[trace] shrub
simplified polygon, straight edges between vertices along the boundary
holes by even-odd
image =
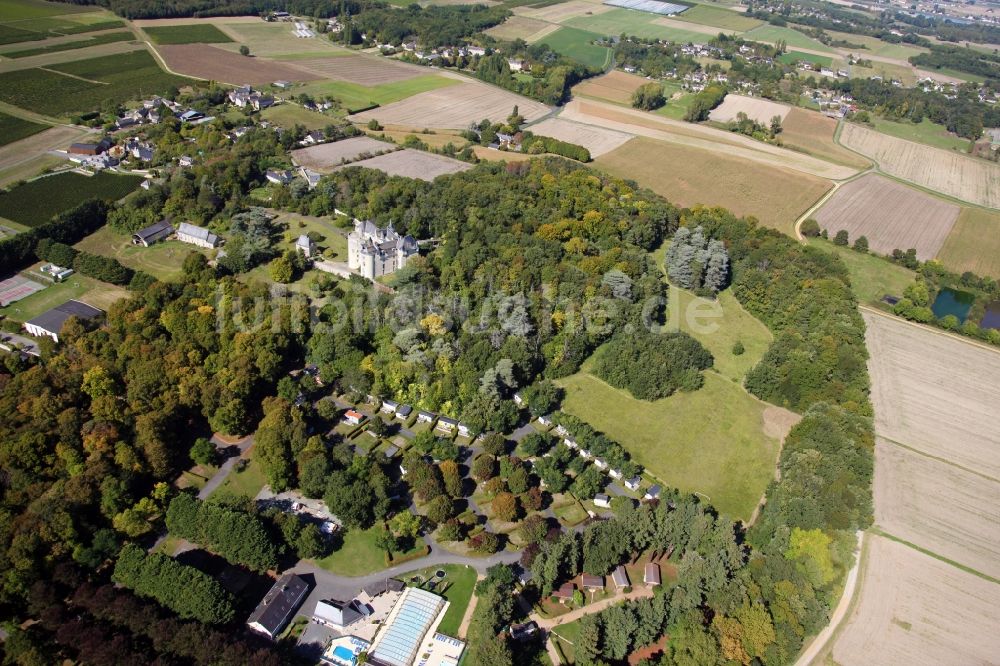
[[[597,353],[594,368],[598,377],[615,387],[626,389],[636,398],[652,401],[672,395],[677,390],[691,391],[700,388],[704,381],[701,371],[713,366],[713,357],[699,342],[687,334],[681,331],[659,334],[643,330],[636,334],[619,332]]]

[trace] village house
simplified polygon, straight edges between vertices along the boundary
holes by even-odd
[[[299,167],[299,173],[305,180],[310,190],[315,188],[319,183],[322,177],[322,174],[311,170],[305,167]]]
[[[553,424],[549,417],[543,415],[538,417],[538,423],[545,427],[549,427]]]
[[[229,102],[238,108],[243,109],[248,107],[255,111],[259,111],[268,108],[274,104],[274,99],[269,95],[254,90],[248,85],[243,85],[228,93]]]
[[[603,576],[600,576],[588,574],[582,574],[581,579],[581,584],[584,589],[588,591],[602,591],[605,589],[605,585]]]
[[[364,617],[357,609],[355,601],[347,602],[329,599],[318,601],[312,616],[313,621],[324,626],[340,630],[360,620]]]
[[[187,243],[193,244],[208,249],[216,248],[220,243],[220,238],[215,234],[204,228],[184,222],[177,227],[177,240]]]
[[[637,491],[641,482],[641,477],[635,476],[623,482],[627,490],[634,492]]]
[[[646,492],[643,498],[647,500],[658,499],[661,493],[661,489],[659,485],[652,485]]]
[[[344,415],[344,421],[349,424],[355,426],[360,425],[366,417],[361,413],[352,409],[347,409]]]
[[[306,234],[302,234],[297,239],[295,243],[296,251],[302,254],[306,258],[312,258],[316,251],[316,246],[313,240]]]
[[[169,236],[174,232],[172,225],[166,220],[162,220],[154,224],[139,230],[132,235],[132,244],[137,246],[148,247],[160,240]]]
[[[551,595],[560,602],[564,604],[568,601],[571,601],[576,590],[575,584],[567,582],[562,585]]]
[[[183,155],[178,158],[178,165],[181,167],[190,167],[194,165],[194,161],[192,157],[185,155]]]
[[[294,179],[294,175],[289,170],[267,170],[265,176],[267,181],[274,184],[283,185],[289,183]]]

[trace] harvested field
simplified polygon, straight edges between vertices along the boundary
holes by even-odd
[[[1000,504],[1000,479],[990,479],[970,470],[928,457],[880,438],[877,443],[874,493],[876,524],[885,532],[1000,580],[1000,514],[996,509]]]
[[[791,107],[764,99],[730,94],[725,97],[722,104],[711,111],[709,118],[714,121],[721,122],[729,122],[737,119],[738,113],[743,112],[752,120],[767,125],[774,116],[779,116],[783,120],[791,109]]]
[[[754,215],[765,225],[792,235],[795,220],[820,198],[831,185],[827,180],[790,170],[758,164],[751,167],[741,158],[699,148],[641,137],[637,137],[619,148],[597,159],[596,166],[622,178],[632,179],[682,206],[700,204],[725,207],[740,215]]]
[[[194,22],[218,25],[241,23],[252,24],[260,24],[264,22],[258,16],[220,16],[218,17],[213,17],[194,19],[185,17],[173,18],[151,19],[138,19],[131,22],[136,26],[142,28],[160,26],[183,25],[190,24]]]
[[[872,379],[872,399],[875,410],[875,427],[879,435],[928,455],[1000,480],[1000,418],[996,409],[1000,402],[1000,353],[896,318],[865,312],[866,340],[870,354],[869,369]]]
[[[313,57],[336,54],[349,54],[353,52],[336,45],[323,35],[312,38],[298,38],[293,31],[293,24],[282,22],[270,22],[258,21],[254,23],[237,22],[220,25],[220,29],[238,42],[249,46],[253,55],[267,57],[278,57],[294,54],[305,54],[314,53]],[[238,51],[239,45],[234,44],[224,47],[230,50]]]
[[[305,81],[323,78],[318,74],[289,65],[252,57],[247,57],[205,44],[159,45],[157,51],[171,70],[188,76],[238,85],[247,84],[267,84],[276,80]]]
[[[677,16],[683,21],[710,26],[718,30],[723,29],[727,31],[746,31],[762,25],[763,21],[745,16],[739,12],[704,4],[696,4]]]
[[[845,184],[826,202],[814,216],[823,228],[827,229],[831,238],[840,230],[847,230],[851,242],[863,235],[867,237],[871,250],[881,254],[889,254],[895,249],[916,248],[918,259],[927,260],[935,257],[951,231],[960,211],[960,207],[873,173]]]
[[[364,136],[358,136],[334,142],[318,145],[292,151],[291,155],[296,164],[321,172],[328,172],[345,163],[354,161],[364,155],[373,156],[383,152],[397,150],[397,145],[377,140]]]
[[[400,125],[419,128],[464,129],[472,122],[478,122],[485,118],[497,122],[504,121],[516,104],[520,114],[529,122],[538,119],[549,111],[548,107],[536,101],[487,85],[471,81],[418,94],[404,100],[351,116],[350,120],[365,123],[374,118],[383,124]]]
[[[347,81],[370,87],[386,83],[396,82],[427,75],[428,69],[383,57],[352,54],[352,55],[323,58],[296,60],[295,66],[313,73],[317,79],[326,78]]]
[[[537,135],[555,138],[559,140],[584,146],[594,158],[612,151],[633,138],[633,134],[556,118],[549,118],[526,129]]]
[[[854,152],[845,148],[834,141],[834,136],[837,126],[837,121],[820,113],[800,108],[792,108],[783,121],[781,139],[785,145],[801,150],[816,157],[859,169],[867,168],[871,162]]]
[[[537,19],[551,23],[560,23],[576,17],[601,14],[613,9],[612,7],[588,2],[581,0],[569,0],[569,1],[537,8],[528,6],[519,7],[514,10],[516,15]]]
[[[841,131],[840,141],[846,146],[871,158],[878,163],[882,170],[897,177],[962,200],[993,208],[1000,208],[1000,165],[964,156],[886,135],[848,122]]]
[[[956,223],[940,251],[938,258],[948,269],[960,273],[967,271],[1000,279],[1000,213],[980,208],[963,208]]]
[[[834,661],[845,666],[879,664],[885,666],[900,665],[981,664],[994,663],[1000,647],[1000,632],[995,631],[1000,622],[1000,586],[954,567],[904,545],[877,535],[869,535],[866,540],[866,554],[861,573],[860,600],[847,617],[832,651]]]
[[[559,25],[526,16],[513,15],[502,23],[487,30],[485,32],[497,39],[511,41],[519,38],[531,43],[540,40],[558,29]]]
[[[639,87],[648,82],[645,78],[617,70],[613,70],[599,77],[588,79],[573,88],[574,94],[599,98],[612,102],[624,104],[631,104],[632,93]]]
[[[395,152],[374,157],[349,165],[381,170],[391,176],[402,176],[430,181],[441,175],[457,173],[470,169],[472,165],[445,156],[408,149],[403,149]]]

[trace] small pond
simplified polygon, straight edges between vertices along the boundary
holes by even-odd
[[[975,300],[974,294],[960,291],[950,288],[943,288],[939,293],[932,305],[931,308],[936,318],[940,319],[948,315],[954,315],[960,323],[964,323]]]
[[[1000,330],[1000,301],[994,301],[986,305],[985,313],[980,323],[980,327],[984,329],[996,329]]]

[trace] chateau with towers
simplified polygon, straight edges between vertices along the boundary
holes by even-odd
[[[371,221],[354,220],[355,229],[348,237],[348,266],[370,280],[395,272],[405,266],[409,258],[418,254],[418,243],[411,235],[401,236],[395,231],[391,222],[386,228],[380,229]]]

